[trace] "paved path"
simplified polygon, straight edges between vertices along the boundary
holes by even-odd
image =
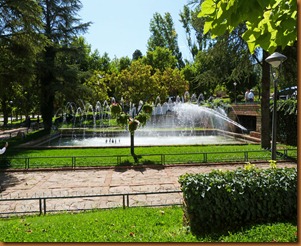
[[[244,165],[224,165],[180,166],[176,166],[152,168],[132,168],[79,170],[65,171],[49,171],[19,172],[0,172],[0,199],[21,198],[58,197],[65,196],[81,196],[105,194],[139,193],[148,192],[160,192],[180,190],[180,186],[178,182],[179,176],[186,173],[194,173],[209,172],[213,169],[234,169]],[[47,200],[47,211],[56,210],[73,210],[97,208],[106,208],[120,206],[123,204],[123,196],[108,196],[106,197],[97,197],[65,199],[51,199]],[[129,206],[180,204],[182,203],[182,193],[171,193],[169,194],[162,194],[131,196],[129,198]],[[15,212],[30,212],[39,211],[39,200],[30,200],[28,201],[0,201],[0,213]],[[278,167],[288,166],[291,167],[296,167],[295,163],[278,164]],[[269,164],[260,164],[260,167],[269,167]]]

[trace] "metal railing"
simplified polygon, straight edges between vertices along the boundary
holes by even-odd
[[[90,210],[103,209],[122,207],[123,209],[131,207],[148,207],[171,206],[182,205],[182,191],[178,190],[171,191],[144,192],[134,193],[106,194],[79,195],[75,196],[36,197],[28,198],[5,198],[0,199],[0,217],[8,217],[12,215],[24,215],[35,214],[44,215],[48,213],[69,212],[77,211],[77,212]],[[163,198],[157,197],[163,195]],[[178,196],[173,195],[178,193]]]
[[[57,168],[73,169],[87,167],[95,167],[116,166],[129,165],[133,160],[131,155],[126,155],[106,156],[100,155],[98,156],[29,156],[19,156],[15,157],[5,156],[0,156],[0,168],[5,169],[9,168],[14,169],[22,169]],[[263,161],[268,161],[272,158],[270,152],[266,150],[255,150],[251,151],[213,152],[176,153],[170,154],[147,154],[141,155],[139,162],[141,164],[165,165],[174,164],[201,164],[219,162],[219,163],[226,162],[240,162]],[[284,160],[290,158],[296,160],[297,154],[297,149],[284,149],[282,150],[278,150],[278,160]]]

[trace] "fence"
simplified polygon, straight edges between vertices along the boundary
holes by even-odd
[[[74,169],[84,167],[116,166],[127,165],[131,165],[132,155],[103,156],[99,156],[54,156],[24,157],[20,156],[15,157],[3,156],[0,157],[0,168],[26,169],[43,168],[67,168]],[[252,151],[215,152],[207,152],[168,154],[152,154],[142,155],[138,163],[145,164],[165,165],[172,164],[186,164],[224,162],[240,162],[263,161],[267,161],[271,159],[271,155],[269,151],[263,150],[254,150]],[[297,156],[297,149],[284,149],[278,151],[278,160],[290,158],[295,160]]]
[[[136,193],[112,194],[99,194],[89,195],[67,196],[45,197],[21,198],[12,198],[0,199],[1,210],[0,211],[0,217],[7,217],[11,215],[20,215],[37,214],[41,215],[49,213],[65,212],[69,211],[78,212],[85,210],[90,210],[114,208],[121,207],[125,208],[134,207],[146,207],[171,206],[182,205],[182,191],[178,190],[166,191],[150,192]],[[163,195],[163,198],[159,197]]]

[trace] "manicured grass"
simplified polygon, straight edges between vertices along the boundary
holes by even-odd
[[[210,235],[199,237],[191,234],[188,227],[184,227],[182,223],[183,213],[182,208],[178,207],[166,207],[162,208],[144,208],[114,209],[80,213],[76,214],[63,214],[16,218],[4,219],[0,219],[0,241],[3,242],[297,242],[297,226],[290,223],[279,223],[264,225],[258,225],[251,228],[247,228],[243,229],[239,232],[231,232],[227,235]]]
[[[249,144],[247,145],[220,145],[210,146],[201,145],[185,146],[171,146],[149,147],[135,147],[135,154],[142,156],[139,160],[139,164],[162,164],[163,157],[163,164],[200,163],[209,162],[225,162],[246,161],[246,151],[248,156],[248,161],[263,160],[270,160],[271,152],[262,150],[260,145],[256,144]],[[81,166],[105,166],[128,165],[133,165],[134,161],[130,153],[130,148],[126,147],[120,148],[91,148],[51,149],[27,150],[20,149],[16,150],[12,149],[8,150],[6,156],[12,158],[10,167],[15,168],[22,168],[25,162],[25,158],[29,158],[29,165],[31,168],[38,167],[71,167],[72,165]],[[294,156],[297,149],[288,153]]]

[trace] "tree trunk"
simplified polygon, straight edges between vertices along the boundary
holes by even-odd
[[[265,149],[270,148],[270,136],[271,132],[270,121],[270,66],[265,60],[268,56],[269,54],[265,51],[263,51],[262,75],[262,88],[261,109],[261,147]]]
[[[134,148],[134,133],[131,132],[130,134],[131,140],[131,154],[134,158],[135,155]]]
[[[54,47],[46,47],[45,56],[44,60],[45,59],[42,70],[43,73],[41,77],[41,113],[45,130],[50,133],[52,126],[52,119],[54,112],[54,100],[55,96],[54,89],[54,85],[55,77],[53,72],[54,68],[55,52]]]

